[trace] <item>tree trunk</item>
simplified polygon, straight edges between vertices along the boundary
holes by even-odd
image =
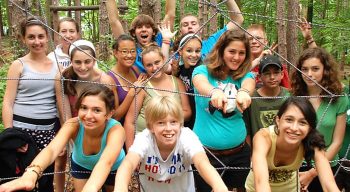
[[[179,8],[180,14],[180,19],[182,19],[184,17],[185,13],[184,14],[185,10],[185,6],[186,2],[185,0],[180,0],[179,2],[180,6],[180,10]]]
[[[67,0],[67,5],[70,6],[72,5],[72,1],[71,0]],[[71,17],[72,19],[72,12],[70,11],[68,11],[68,17]]]
[[[81,11],[75,11],[75,19],[78,24],[79,24],[80,30],[78,30],[82,32],[81,27]],[[80,6],[81,5],[81,1],[79,0],[75,0],[75,4],[76,6]]]
[[[97,25],[96,22],[97,24],[102,17],[101,17],[102,12],[100,10],[99,13],[100,17],[98,19],[98,14],[97,17],[94,11],[91,11],[91,15],[92,15],[91,19],[90,19],[92,27],[92,41],[95,42],[96,42],[99,36],[98,33],[97,29]],[[91,5],[95,5],[95,0],[91,0]],[[101,6],[103,4],[102,2]],[[108,24],[107,27],[109,27]]]
[[[287,29],[287,55],[288,61],[289,61],[293,64],[295,64],[297,60],[299,54],[298,51],[298,44],[297,31],[298,33],[297,27],[294,22],[288,22],[287,27],[288,31]],[[299,1],[300,0],[288,0],[288,11],[287,13],[288,17],[286,17],[290,20],[294,21],[298,19]]]
[[[104,1],[100,1],[99,18],[100,19],[99,24],[99,34],[100,32],[99,38],[100,36],[99,43],[99,59],[102,60],[106,61],[109,57],[108,46],[108,40],[107,36],[109,32],[108,14],[107,13],[106,3]]]
[[[208,19],[208,6],[202,3],[201,4],[202,0],[198,0],[199,5],[198,6],[198,17],[200,25],[200,26],[204,24]],[[202,35],[203,39],[206,39],[208,36],[208,25],[207,25],[202,28]]]
[[[143,14],[145,14],[151,16],[154,20],[156,24],[159,24],[161,21],[161,2],[158,0],[139,0],[139,11]]]
[[[14,57],[20,57],[24,55],[26,51],[25,47],[22,42],[21,39],[20,28],[20,24],[26,17],[26,13],[17,7],[14,3],[22,7],[26,7],[24,1],[18,0],[12,0],[12,2],[8,0],[8,4],[9,16],[8,14],[9,20],[9,26],[10,35],[15,39],[17,39],[15,41],[11,41],[11,45],[14,49]]]
[[[52,17],[52,24],[53,22],[52,26],[54,30],[58,30],[58,24],[59,20],[58,11],[51,11]],[[54,42],[56,45],[59,44],[59,37],[55,32],[54,34]],[[58,0],[51,0],[51,4],[55,6],[58,6],[59,5]]]
[[[286,22],[281,19],[285,18],[285,0],[277,0],[277,18],[278,18],[276,22],[277,23],[276,28],[277,26],[278,44],[278,51],[281,56],[285,58],[287,58],[287,51],[286,44],[287,46],[286,39]],[[287,63],[285,62],[281,60],[283,63]],[[289,65],[287,65],[288,67],[289,70]]]
[[[212,18],[210,22],[209,35],[213,34],[217,31],[218,27],[218,25],[217,16],[216,16]],[[211,16],[215,14],[216,14],[216,9],[215,9],[211,7],[210,10],[210,14]],[[215,5],[216,3],[217,5],[217,0],[210,0],[211,3]],[[227,12],[226,14],[228,14]]]
[[[2,7],[2,3],[0,3],[0,39],[1,41],[1,36],[5,35],[4,34],[3,26],[3,22]]]

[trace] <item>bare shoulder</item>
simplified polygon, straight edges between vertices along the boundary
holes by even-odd
[[[253,140],[253,148],[255,147],[256,149],[256,147],[260,148],[262,146],[270,146],[272,141],[271,140],[270,134],[268,128],[263,128],[261,129],[254,135]]]

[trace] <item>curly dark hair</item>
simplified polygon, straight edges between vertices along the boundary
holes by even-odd
[[[322,86],[332,93],[337,95],[341,94],[343,90],[342,85],[339,79],[339,74],[338,65],[330,54],[325,50],[321,48],[318,47],[314,48],[310,48],[303,51],[297,62],[297,68],[301,71],[302,66],[307,59],[314,58],[318,58],[324,67],[322,82],[321,80],[320,84]],[[302,77],[302,74],[296,70],[292,73],[291,84],[291,92],[293,95],[302,96],[308,95],[308,91],[307,86]],[[328,95],[327,91],[322,90],[321,95]],[[330,100],[326,97],[323,97],[322,100]]]
[[[158,32],[159,31],[157,27],[155,22],[154,22],[153,18],[148,15],[142,14],[141,14],[134,18],[134,19],[131,24],[129,31],[130,35],[134,37],[135,39],[135,31],[137,27],[142,27],[144,25],[148,25],[153,29],[154,35],[152,37],[153,42],[155,40],[155,36]]]
[[[246,35],[243,31],[239,30],[229,30],[222,34],[222,35],[217,42],[212,50],[207,56],[205,63],[207,64],[210,74],[219,79],[224,79],[227,75],[224,71],[225,64],[223,58],[224,51],[227,46],[232,42],[235,41],[239,41],[243,42],[246,50],[246,54],[245,59],[242,64],[241,64],[237,70],[231,72],[229,75],[231,75],[233,79],[237,79],[242,78],[245,74],[249,72],[251,68],[250,59],[250,50],[249,41]]]
[[[322,136],[316,128],[317,124],[317,118],[315,110],[310,102],[307,98],[293,97],[289,97],[282,105],[279,110],[276,116],[280,118],[286,111],[289,107],[289,106],[293,105],[299,108],[309,125],[309,131],[307,135],[302,141],[302,142],[304,149],[304,157],[306,161],[309,166],[311,165],[311,161],[314,157],[314,149],[315,147],[319,149],[320,150],[325,150],[326,147],[323,135]],[[278,128],[276,124],[277,130]]]

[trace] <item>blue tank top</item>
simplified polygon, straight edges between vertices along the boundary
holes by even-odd
[[[83,151],[83,145],[84,129],[83,125],[80,121],[79,124],[79,128],[78,133],[75,140],[74,141],[72,156],[73,161],[79,165],[80,166],[86,168],[84,169],[92,170],[97,163],[101,156],[106,145],[107,136],[109,131],[112,127],[116,125],[120,125],[120,123],[113,119],[111,119],[107,122],[105,130],[102,137],[100,150],[97,154],[93,155],[85,155]],[[120,165],[125,156],[125,152],[122,148],[118,157],[114,163],[111,169],[111,171],[115,171]]]

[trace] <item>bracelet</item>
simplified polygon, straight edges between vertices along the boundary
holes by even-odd
[[[311,39],[307,40],[306,44],[307,42],[307,45],[309,45],[314,42],[315,42],[313,38],[312,37]]]
[[[28,169],[33,168],[39,168],[39,172],[34,169],[30,169],[37,174],[38,178],[38,179],[42,176],[43,172],[43,169],[38,165],[32,164],[34,165],[29,165],[25,170],[26,173],[28,170]]]
[[[216,89],[217,90],[221,90],[221,89],[217,87],[214,87],[210,90],[209,95],[211,98],[212,96]]]
[[[250,91],[247,89],[242,87],[237,91],[240,92],[242,91],[247,93],[250,94]]]
[[[170,45],[171,43],[171,41],[169,40],[162,40],[162,43]]]

